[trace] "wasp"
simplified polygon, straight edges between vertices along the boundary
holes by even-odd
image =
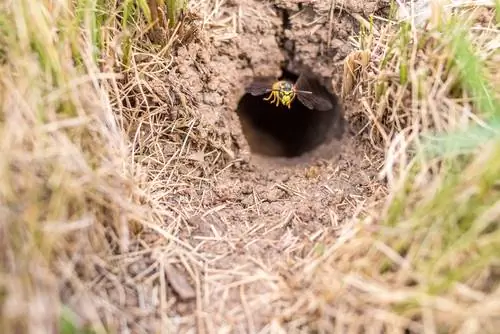
[[[313,93],[313,89],[311,87],[310,79],[302,73],[294,84],[287,80],[272,81],[271,79],[262,79],[254,81],[247,89],[247,92],[254,96],[258,96],[270,93],[264,100],[276,105],[278,107],[280,103],[289,108],[291,108],[291,103],[297,98],[303,105],[312,110],[317,110],[324,111],[332,109],[332,105],[331,102],[320,95]]]

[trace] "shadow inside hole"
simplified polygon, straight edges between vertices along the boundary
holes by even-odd
[[[269,94],[254,96],[248,93],[242,96],[237,107],[237,113],[239,117],[243,133],[253,153],[269,156],[296,157],[313,150],[321,144],[326,142],[334,137],[338,139],[342,137],[344,129],[344,123],[338,98],[324,87],[317,78],[311,77],[309,81],[313,92],[329,99],[333,107],[328,111],[312,110],[303,105],[297,97],[293,102],[290,109],[281,104],[277,107],[276,105],[264,100]],[[277,80],[288,80],[294,82],[298,79],[298,75],[283,70],[283,75]]]

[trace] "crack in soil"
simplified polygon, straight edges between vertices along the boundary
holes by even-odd
[[[288,9],[279,7],[278,5],[274,5],[275,10],[278,12],[281,17],[281,24],[280,29],[276,29],[276,35],[277,43],[280,49],[284,53],[285,59],[281,67],[286,69],[294,58],[295,49],[295,45],[294,41],[286,37],[286,30],[290,30],[292,26],[290,20],[290,12]]]

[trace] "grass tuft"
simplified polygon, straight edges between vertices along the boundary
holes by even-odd
[[[115,12],[108,12],[112,2],[86,0],[76,1],[33,1],[22,0],[3,3],[0,12],[0,30],[7,32],[0,37],[0,99],[1,103],[0,124],[0,212],[2,216],[0,223],[0,292],[0,327],[4,333],[51,332],[68,332],[72,322],[62,312],[68,306],[87,322],[82,324],[101,332],[114,326],[104,322],[102,305],[92,302],[95,293],[85,285],[98,275],[98,268],[103,266],[111,255],[126,253],[136,244],[144,225],[162,221],[155,213],[157,206],[150,200],[145,201],[141,180],[143,173],[136,165],[124,163],[131,160],[128,140],[120,128],[113,110],[109,93],[119,78],[113,71],[102,72],[99,64],[110,47],[117,16]]]

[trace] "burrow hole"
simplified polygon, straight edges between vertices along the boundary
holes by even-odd
[[[240,98],[236,111],[239,117],[243,133],[253,153],[267,156],[284,157],[290,158],[300,156],[316,148],[321,144],[334,137],[341,138],[343,131],[343,125],[338,98],[323,86],[315,77],[311,83],[316,91],[329,98],[334,109],[326,111],[312,110],[307,108],[296,99],[289,108],[280,104],[278,107],[263,99],[269,95],[256,96],[246,93]],[[294,73],[282,68],[282,74],[277,80],[285,80],[296,81],[300,73]]]

